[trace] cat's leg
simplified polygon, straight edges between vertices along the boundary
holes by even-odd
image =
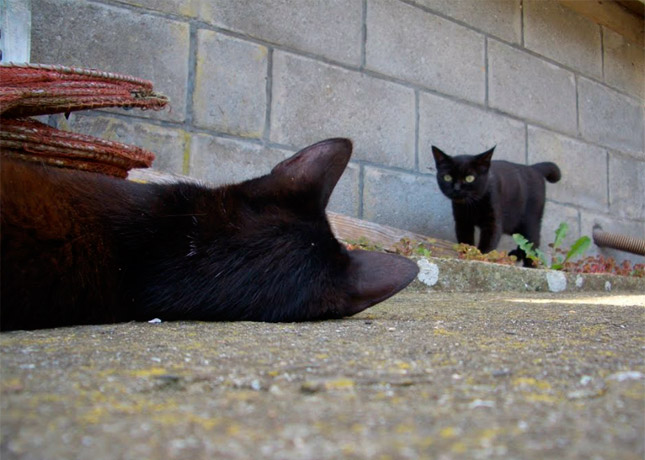
[[[524,265],[526,266],[526,255],[524,251],[518,246],[517,248],[509,252],[509,256],[515,256],[518,262],[519,261],[524,261]]]
[[[463,243],[471,245],[474,245],[475,225],[469,213],[468,209],[453,202],[452,209],[453,207],[453,215],[455,222],[455,230],[458,243]]]
[[[532,262],[530,259],[527,259],[525,251],[518,246],[517,248],[509,252],[509,256],[515,256],[518,261],[523,262],[524,267],[531,266]],[[513,233],[518,233],[524,236],[526,232],[525,227],[522,225],[516,229]]]
[[[540,235],[541,219],[529,219],[528,221],[523,223],[519,228],[517,232],[524,236],[528,241],[533,243],[533,248],[538,249],[540,242]],[[518,261],[523,261],[523,265],[526,267],[534,267],[533,261],[527,257],[525,252],[518,246],[515,250],[511,251],[508,255],[515,255]]]
[[[501,224],[493,223],[492,224],[481,227],[481,233],[478,248],[482,253],[487,253],[495,249],[499,243],[502,233],[502,229]]]
[[[509,252],[509,256],[515,256],[517,260],[518,261],[522,261],[524,267],[533,268],[534,266],[533,261],[530,259],[526,257],[526,253],[518,246],[517,248]]]
[[[468,222],[464,222],[456,221],[455,227],[457,239],[458,243],[463,243],[471,245],[474,245],[474,232],[475,228],[473,224]]]

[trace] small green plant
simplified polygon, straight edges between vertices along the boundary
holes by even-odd
[[[534,243],[530,242],[522,235],[518,233],[516,233],[511,236],[517,245],[518,243],[518,247],[524,251],[526,255],[526,257],[533,261],[535,267],[541,265],[548,266],[548,262],[546,254],[538,248],[534,248]]]
[[[395,244],[393,248],[394,252],[401,255],[406,256],[416,255],[424,257],[428,257],[432,255],[430,247],[427,246],[425,241],[414,240],[407,237],[403,237],[399,242]]]
[[[385,252],[383,247],[371,241],[367,237],[362,236],[357,240],[346,240],[346,246],[349,250],[353,250],[358,249],[372,251],[381,252]]]
[[[561,246],[568,231],[568,225],[563,221],[556,230],[554,242],[549,244],[553,252],[550,262],[550,264],[546,253],[537,248],[534,248],[534,244],[518,233],[512,235],[513,239],[526,254],[528,258],[532,260],[536,266],[542,266],[556,270],[562,270],[570,259],[582,256],[589,247],[591,243],[591,239],[587,236],[580,237],[568,250],[564,250]]]

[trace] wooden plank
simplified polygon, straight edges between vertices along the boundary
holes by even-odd
[[[641,47],[644,47],[645,26],[643,17],[632,12],[631,8],[636,7],[636,3],[630,2],[630,9],[625,8],[615,1],[607,0],[558,0],[560,4],[588,18],[596,23],[604,26],[622,35],[631,42]]]
[[[430,249],[431,255],[436,256],[456,257],[457,253],[453,248],[455,243],[384,225],[382,225],[340,214],[332,212],[326,212],[333,231],[337,238],[346,241],[357,241],[364,237],[370,242],[382,247],[387,250],[393,250],[394,246],[403,238],[426,242]]]
[[[645,17],[645,0],[614,0],[618,3],[625,8],[629,10],[633,13],[641,17]]]

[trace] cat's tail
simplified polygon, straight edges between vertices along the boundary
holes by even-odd
[[[531,167],[541,173],[545,177],[548,182],[554,183],[558,182],[561,178],[561,172],[559,168],[555,163],[551,162],[542,162],[535,164],[531,165]]]

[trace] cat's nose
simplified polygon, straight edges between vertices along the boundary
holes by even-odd
[[[460,191],[461,185],[462,184],[456,183],[454,185],[454,190],[456,191]]]

